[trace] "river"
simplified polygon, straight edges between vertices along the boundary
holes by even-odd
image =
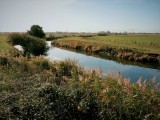
[[[47,42],[50,47],[49,52],[48,50],[46,58],[50,60],[62,60],[69,59],[76,60],[80,65],[86,67],[84,68],[101,69],[103,73],[103,75],[114,73],[121,72],[119,73],[123,76],[121,77],[125,77],[129,78],[132,83],[137,81],[141,76],[142,80],[149,80],[153,78],[154,77],[156,77],[156,82],[160,82],[160,70],[156,69],[149,68],[145,67],[141,67],[136,65],[131,65],[120,63],[119,62],[107,59],[100,58],[79,53],[62,49],[61,48],[53,47],[51,46],[51,42],[49,41]]]

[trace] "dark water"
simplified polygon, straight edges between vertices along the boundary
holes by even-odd
[[[136,82],[140,77],[142,77],[144,81],[146,79],[148,80],[153,79],[151,78],[156,77],[158,83],[159,81],[160,83],[160,70],[156,69],[149,68],[137,66],[135,65],[128,65],[124,64],[111,60],[99,58],[98,57],[88,56],[87,55],[74,52],[62,49],[56,47],[52,47],[50,46],[50,42],[48,42],[50,48],[46,57],[47,58],[51,60],[59,60],[70,59],[77,60],[79,64],[85,67],[90,68],[97,69],[101,68],[101,69],[103,72],[103,74],[115,73],[120,72],[123,78],[124,77],[130,78],[131,83],[132,82]]]

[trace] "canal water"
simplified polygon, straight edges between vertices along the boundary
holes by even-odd
[[[115,74],[113,73],[121,72],[119,73],[123,76],[121,77],[126,77],[130,79],[131,82],[136,82],[141,76],[142,80],[149,80],[153,78],[154,77],[156,77],[156,81],[159,82],[160,82],[160,70],[156,69],[149,68],[137,66],[135,65],[128,65],[117,62],[112,60],[104,59],[92,56],[90,56],[83,54],[66,50],[60,48],[54,47],[51,46],[51,42],[49,41],[47,42],[50,47],[49,52],[48,50],[46,58],[50,60],[63,60],[67,59],[76,60],[80,65],[85,67],[88,68],[97,69],[101,69],[104,75],[112,73]]]

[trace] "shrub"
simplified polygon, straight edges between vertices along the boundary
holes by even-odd
[[[31,54],[37,56],[37,55],[41,55],[46,54],[46,53],[48,49],[46,42],[44,40],[33,37],[26,34],[20,34],[14,33],[16,34],[11,34],[9,37],[9,39],[12,45],[21,45],[23,47],[24,51],[24,55],[28,55]]]
[[[8,59],[6,57],[0,56],[0,65],[5,66],[8,64],[9,64]]]
[[[33,63],[37,66],[36,67],[42,70],[49,70],[50,68],[49,62],[46,60],[42,58],[37,59],[37,57],[34,61],[33,59]]]

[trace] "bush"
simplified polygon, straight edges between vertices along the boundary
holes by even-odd
[[[28,34],[35,37],[41,38],[45,37],[45,34],[43,30],[41,29],[43,28],[38,25],[32,25],[29,31],[27,31]]]
[[[12,45],[21,45],[23,47],[24,51],[24,55],[28,55],[31,54],[36,56],[41,55],[47,54],[46,53],[48,49],[46,42],[44,40],[40,39],[24,34],[20,34],[14,33],[16,34],[11,34],[9,37],[9,39]]]
[[[18,57],[23,56],[23,50],[21,51],[17,50],[19,49],[13,48],[9,50],[9,55],[12,57]]]
[[[39,58],[41,59],[36,59],[32,62],[36,65],[36,67],[42,70],[49,70],[50,68],[49,61],[45,59]]]
[[[0,65],[5,66],[8,64],[9,64],[8,59],[6,57],[0,56]]]

